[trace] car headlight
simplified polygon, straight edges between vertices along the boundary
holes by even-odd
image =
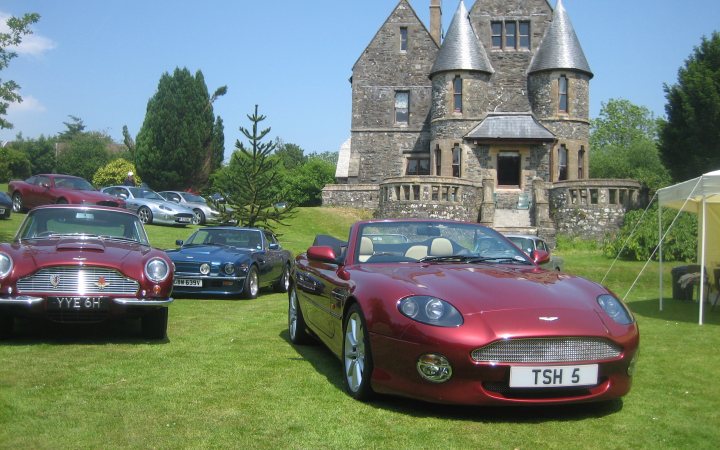
[[[159,205],[159,209],[166,211],[170,211],[171,213],[172,209],[171,208],[165,205]]]
[[[159,258],[153,258],[146,263],[145,269],[145,273],[148,278],[152,281],[156,283],[160,282],[164,280],[169,276],[170,270],[168,265],[163,259]]]
[[[616,323],[626,325],[632,323],[634,320],[632,316],[622,302],[611,295],[607,294],[603,294],[597,298],[597,302],[601,307]]]
[[[235,270],[235,267],[233,263],[226,263],[223,268],[224,272],[228,275],[230,275],[234,274]]]
[[[402,299],[398,304],[398,308],[401,313],[407,317],[414,320],[425,324],[444,327],[456,327],[463,324],[463,318],[459,311],[449,303],[436,297],[426,296],[412,296]]]
[[[13,263],[12,259],[8,255],[4,253],[0,253],[0,278],[4,278],[9,275],[13,267]]]

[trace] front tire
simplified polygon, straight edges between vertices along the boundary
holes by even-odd
[[[206,220],[205,216],[202,210],[198,209],[194,209],[193,211],[194,215],[192,222],[195,225],[201,225],[205,224]]]
[[[138,216],[143,224],[151,224],[153,219],[153,215],[151,210],[147,207],[143,206],[138,211]]]
[[[280,278],[275,284],[274,287],[275,292],[281,293],[288,292],[290,284],[290,269],[288,265],[284,265],[283,272]]]
[[[23,201],[22,196],[19,192],[15,192],[12,197],[12,208],[13,212],[17,213],[21,213],[23,210]]]
[[[305,321],[298,301],[296,289],[293,287],[290,291],[288,296],[289,300],[288,311],[288,331],[290,340],[293,344],[298,345],[306,344],[311,341],[311,337],[307,331]]]
[[[364,316],[358,304],[353,304],[347,312],[343,328],[343,381],[347,393],[356,400],[365,401],[371,398],[374,394],[370,382],[373,370],[372,357],[368,333]]]
[[[259,281],[257,269],[255,266],[251,266],[248,271],[247,277],[246,277],[243,289],[243,298],[248,299],[256,299],[258,295],[259,291]]]
[[[168,308],[166,306],[145,314],[141,319],[141,327],[143,338],[156,340],[165,339],[167,336]]]

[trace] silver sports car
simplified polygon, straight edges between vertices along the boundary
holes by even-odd
[[[194,214],[192,210],[173,202],[167,201],[155,191],[145,187],[109,186],[100,190],[103,192],[124,199],[126,204],[126,208],[136,212],[142,222],[146,224],[151,224],[180,225],[184,226],[193,222]]]
[[[220,212],[209,205],[206,199],[198,195],[192,193],[180,191],[162,191],[157,193],[167,200],[181,205],[193,210],[194,215],[193,224],[199,225],[203,225],[208,222],[218,222],[221,220],[221,216]]]

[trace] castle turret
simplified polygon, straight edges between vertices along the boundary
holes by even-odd
[[[468,150],[462,138],[484,114],[487,108],[487,86],[494,71],[484,47],[475,32],[470,22],[464,2],[461,0],[449,28],[430,73],[433,88],[433,100],[431,114],[431,163],[433,175],[463,177],[462,161]]]
[[[545,32],[543,39],[528,68],[528,91],[531,108],[536,118],[556,135],[557,141],[552,150],[550,161],[552,181],[572,180],[588,178],[589,124],[589,82],[593,75],[562,1],[558,0],[553,16],[552,22]]]

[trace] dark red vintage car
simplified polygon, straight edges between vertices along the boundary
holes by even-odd
[[[133,212],[108,207],[69,205],[49,205],[35,208],[28,213],[12,243],[0,243],[0,336],[7,337],[12,334],[16,317],[42,318],[61,323],[93,323],[119,318],[140,318],[143,336],[150,339],[163,339],[166,335],[168,316],[168,306],[172,301],[173,264],[165,252],[151,247],[142,224]]]
[[[101,192],[94,188],[89,182],[82,178],[68,175],[52,174],[37,174],[23,181],[19,180],[14,180],[8,183],[8,193],[11,197],[14,212],[21,212],[37,206],[49,204],[86,204],[119,207],[125,207],[123,200]]]
[[[438,220],[387,220],[358,222],[351,227],[348,242],[318,235],[313,246],[296,258],[289,294],[288,320],[290,341],[300,345],[312,338],[320,339],[341,361],[345,390],[353,397],[364,401],[374,393],[394,394],[439,403],[462,404],[558,404],[609,400],[621,397],[629,392],[638,354],[639,334],[633,315],[614,294],[595,282],[563,273],[541,269],[538,264],[548,260],[548,252],[534,251],[534,260],[494,230],[476,224]]]

